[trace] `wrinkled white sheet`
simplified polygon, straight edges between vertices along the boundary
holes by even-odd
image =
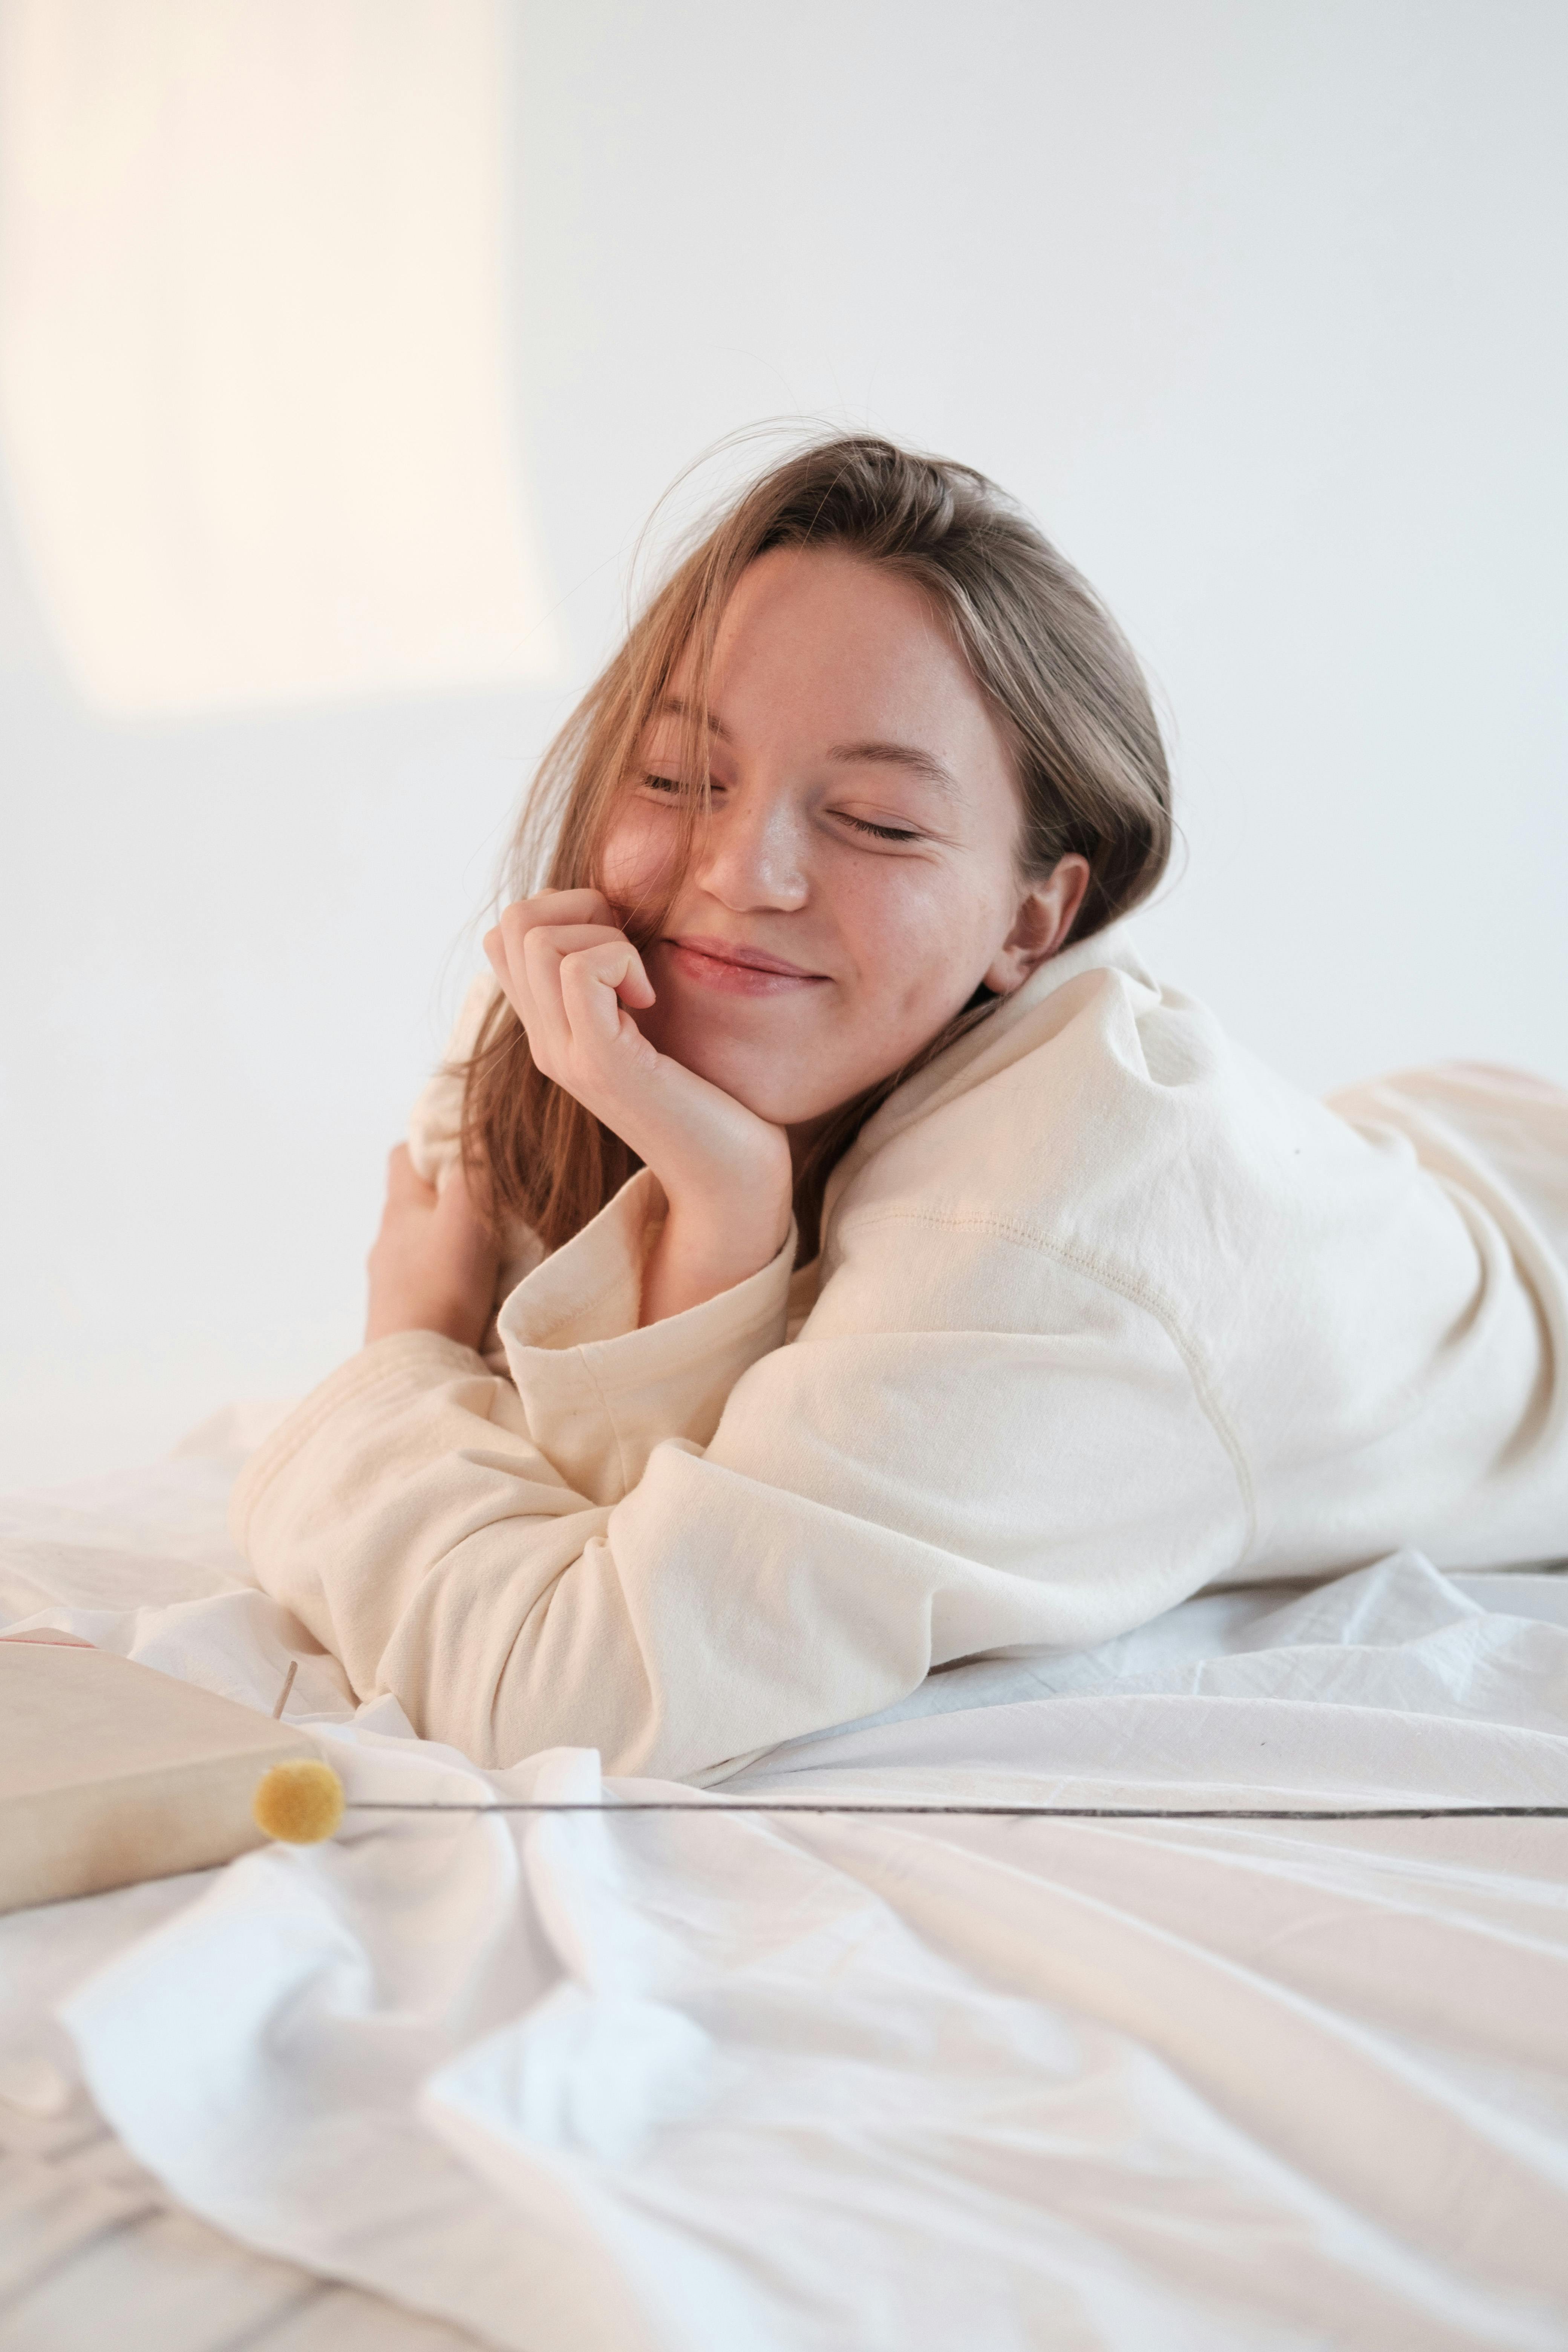
[[[1226,2352],[1263,2346],[1561,2347],[1568,2334],[1568,1822],[1128,1824],[838,1817],[359,1817],[327,1848],[250,1855],[224,1871],[0,1921],[0,2095],[67,2101],[79,2074],[127,2146],[187,2207],[256,2250],[383,2293],[518,2352],[881,2352],[1051,2347]],[[1314,1591],[1211,1595],[1090,1655],[995,1658],[949,1670],[876,1722],[792,1745],[710,1793],[712,1809],[737,1796],[1180,1804],[1568,1801],[1568,1578],[1446,1579],[1409,1553]],[[216,1426],[177,1464],[77,1496],[0,1505],[0,1616],[56,1624],[268,1707],[290,1655],[301,1660],[289,1717],[316,1722],[355,1798],[597,1794],[596,1759],[563,1750],[493,1776],[410,1734],[389,1702],[353,1715],[331,1662],[244,1579],[216,1528],[237,1428]]]

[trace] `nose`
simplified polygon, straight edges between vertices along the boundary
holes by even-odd
[[[714,802],[704,837],[699,841],[693,873],[700,887],[734,913],[765,908],[794,912],[805,905],[808,893],[805,827],[801,814],[791,806],[788,793],[756,782],[731,788]]]

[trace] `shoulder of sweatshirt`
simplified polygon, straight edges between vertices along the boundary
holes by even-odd
[[[1334,1393],[1373,1359],[1397,1385],[1475,1294],[1478,1259],[1472,1224],[1403,1133],[1361,1129],[1275,1074],[1229,1038],[1205,1006],[1153,981],[1115,931],[1059,960],[881,1109],[838,1169],[830,1188],[816,1301],[800,1333],[804,1340],[890,1316],[899,1327],[1067,1331],[1104,1312],[1147,1311],[1243,1419],[1253,1385],[1273,1381],[1281,1360],[1296,1366],[1301,1394]]]
[[[1412,1151],[1383,1149],[1232,1042],[1204,1004],[1154,982],[1114,932],[1050,966],[882,1108],[836,1171],[826,1209],[825,1278],[875,1223],[911,1215],[1032,1239],[1050,1254],[1101,1262],[1125,1277],[1153,1271],[1205,1281],[1226,1259],[1245,1260],[1288,1232],[1300,1239],[1402,1187],[1415,1164]]]

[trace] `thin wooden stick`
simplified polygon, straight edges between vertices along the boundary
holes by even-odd
[[[298,1671],[298,1660],[290,1660],[279,1695],[272,1712],[274,1721],[282,1718]]]
[[[1092,1821],[1375,1822],[1568,1818],[1568,1804],[1491,1804],[1333,1808],[1149,1808],[988,1803],[703,1800],[517,1801],[459,1802],[435,1801],[371,1801],[348,1799],[349,1812],[573,1814],[696,1813],[852,1815],[936,1816]]]

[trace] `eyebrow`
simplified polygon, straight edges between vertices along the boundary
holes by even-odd
[[[902,767],[917,774],[951,798],[958,795],[960,789],[952,772],[933,754],[919,747],[889,740],[870,740],[834,745],[826,755],[837,764],[868,763]]]
[[[870,739],[832,745],[826,755],[829,761],[841,765],[866,763],[901,767],[921,777],[948,797],[959,797],[962,791],[952,772],[939,758],[920,747],[882,739]],[[663,698],[654,715],[687,719],[692,716],[690,706],[676,696]],[[729,730],[715,713],[707,713],[707,730],[717,739],[729,742],[732,740]]]
[[[693,714],[690,706],[678,697],[669,696],[662,698],[653,713],[655,717],[670,716],[682,719],[689,719]],[[709,711],[706,718],[707,730],[717,738],[727,742],[731,740],[729,730],[716,715]]]

